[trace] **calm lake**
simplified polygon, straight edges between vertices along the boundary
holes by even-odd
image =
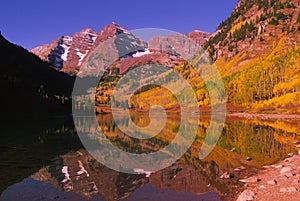
[[[199,153],[210,124],[210,117],[201,116],[195,141],[184,155],[172,165],[159,171],[150,174],[139,169],[141,174],[126,174],[111,169],[101,164],[86,151],[77,134],[72,118],[55,118],[44,120],[33,119],[29,120],[20,119],[14,123],[3,122],[0,145],[0,173],[1,181],[0,186],[1,194],[0,201],[7,201],[69,200],[76,201],[93,200],[105,200],[109,201],[118,200],[130,201],[153,200],[192,201],[197,200],[231,200],[239,192],[243,186],[239,179],[253,175],[265,165],[269,165],[287,157],[289,153],[298,153],[294,142],[300,139],[300,122],[295,120],[266,120],[227,118],[221,135],[212,152],[205,159],[199,160]],[[97,117],[100,127],[108,139],[118,148],[131,153],[147,153],[154,152],[168,145],[175,136],[180,126],[180,117],[174,116],[168,116],[164,127],[157,136],[146,140],[138,140],[126,135],[120,131],[119,127],[128,127],[128,119],[105,114]],[[73,120],[81,126],[81,132],[93,135],[96,129],[87,118],[78,117]],[[130,117],[137,126],[146,127],[150,122],[150,118],[144,114],[135,114]],[[186,124],[183,129],[188,132],[191,128]],[[114,157],[117,161],[119,156],[113,154],[105,157]],[[161,122],[152,122],[153,126]]]

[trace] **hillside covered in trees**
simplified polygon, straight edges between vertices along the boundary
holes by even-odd
[[[274,112],[299,114],[300,94],[300,12],[299,1],[289,0],[274,1],[274,0],[258,0],[254,1],[240,1],[229,18],[221,23],[215,35],[207,42],[205,46],[215,60],[215,64],[219,69],[224,79],[227,95],[227,102],[237,105],[241,105],[255,112]]]
[[[210,39],[204,46],[207,52],[213,59],[223,78],[226,91],[226,100],[229,111],[235,112],[237,107],[241,111],[264,113],[273,113],[300,114],[300,31],[300,8],[298,0],[255,0],[251,1],[241,0],[226,21],[221,22],[217,30]],[[149,108],[151,104],[150,97],[154,96],[161,100],[165,107],[170,109],[176,106],[177,103],[173,96],[164,89],[159,87],[152,86],[143,89],[132,97],[130,103],[119,103],[122,104],[129,104],[130,107],[138,109],[143,108]],[[185,62],[177,66],[175,70],[182,74],[190,83],[194,88],[197,98],[199,107],[207,107],[211,106],[206,84],[201,79],[195,80],[193,68],[190,63]],[[105,97],[109,97],[108,93]],[[164,94],[166,97],[162,98]]]

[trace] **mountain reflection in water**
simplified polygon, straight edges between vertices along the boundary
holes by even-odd
[[[190,200],[230,200],[241,190],[242,184],[238,180],[246,175],[253,174],[264,165],[268,165],[286,157],[288,153],[296,151],[293,142],[299,139],[299,122],[291,121],[232,119],[227,119],[222,135],[212,153],[202,161],[198,157],[200,149],[210,122],[209,118],[203,118],[199,123],[199,127],[196,139],[186,154],[171,166],[150,175],[141,174],[137,175],[121,173],[106,167],[95,160],[82,146],[77,136],[72,123],[56,124],[48,124],[29,129],[15,128],[4,128],[5,133],[11,133],[10,137],[2,135],[1,146],[1,178],[3,178],[2,187],[3,191],[0,200],[109,200]],[[119,131],[111,115],[98,116],[99,124],[108,139],[118,147],[130,152],[145,152],[154,151],[168,144],[173,138],[180,124],[180,119],[175,117],[169,117],[164,128],[153,142],[138,141],[126,136]],[[86,118],[78,118],[74,121],[79,121],[86,132],[94,133],[95,128],[90,126]],[[132,116],[134,123],[141,126],[149,124],[148,116]],[[227,171],[231,174],[232,178],[228,179],[221,179],[220,176]],[[233,169],[244,166],[246,170],[238,171]],[[119,123],[126,125],[126,121],[118,118]],[[245,160],[247,156],[252,157],[252,161]],[[150,144],[158,142],[156,146]]]

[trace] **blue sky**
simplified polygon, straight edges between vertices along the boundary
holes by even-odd
[[[130,0],[126,1],[106,0],[84,0],[86,1],[69,0],[1,0],[0,15],[0,30],[5,37],[10,41],[20,45],[27,49],[50,42],[54,39],[62,35],[72,35],[84,28],[89,27],[98,32],[101,29],[113,21],[129,29],[150,28],[163,28],[182,33],[187,33],[195,29],[213,33],[221,21],[225,20],[230,14],[238,0],[187,0],[183,1],[175,0]]]

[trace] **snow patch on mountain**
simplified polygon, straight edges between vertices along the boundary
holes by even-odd
[[[64,48],[64,52],[61,56],[61,58],[63,61],[67,61],[67,57],[70,47],[71,46],[66,46],[64,43],[62,46],[63,50]]]
[[[81,53],[79,50],[76,54],[81,58],[78,60],[78,66],[80,66],[83,60],[89,51],[90,50],[86,50],[86,52],[85,53]]]
[[[145,177],[150,177],[150,176],[152,172],[150,171],[146,171],[143,169],[138,168],[134,168],[134,170],[133,171],[138,174],[144,174],[147,176]]]
[[[132,55],[134,57],[139,57],[150,54],[152,54],[154,53],[149,50],[149,49],[145,49],[145,51],[139,51]]]

